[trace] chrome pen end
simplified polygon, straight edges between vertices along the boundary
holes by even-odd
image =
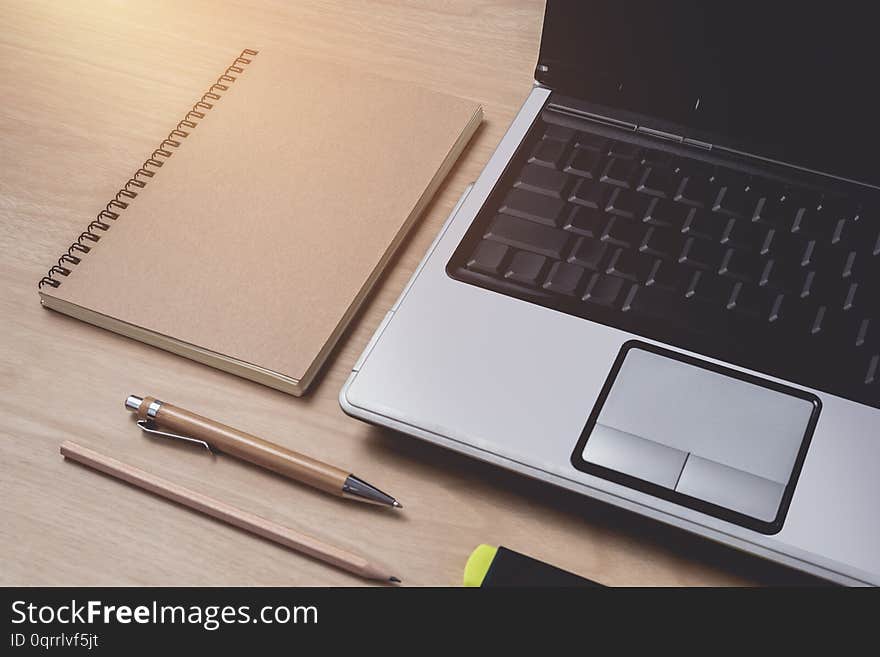
[[[126,409],[132,412],[137,412],[144,400],[142,397],[135,395],[129,395],[126,399],[124,404]]]

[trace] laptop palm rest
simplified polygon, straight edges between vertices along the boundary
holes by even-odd
[[[649,345],[632,342],[623,347],[571,460],[576,467],[767,533],[779,531],[819,410],[819,401],[812,395]]]

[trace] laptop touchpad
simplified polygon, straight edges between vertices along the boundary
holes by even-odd
[[[572,459],[576,467],[768,533],[778,532],[820,407],[816,396],[654,347],[629,342],[622,350]]]

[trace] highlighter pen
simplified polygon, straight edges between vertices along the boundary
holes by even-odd
[[[466,564],[464,574],[464,587],[602,587],[603,585],[502,546],[497,547],[481,544],[473,551]]]

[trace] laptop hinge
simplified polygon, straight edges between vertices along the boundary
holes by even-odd
[[[638,129],[636,124],[631,123],[605,116],[552,103],[548,103],[547,108],[554,111],[576,117],[590,120],[601,124],[632,131]]]
[[[682,136],[658,130],[642,126],[637,126],[637,132],[653,137],[675,142],[676,143],[681,143],[685,140]]]
[[[638,125],[637,130],[638,133],[647,135],[652,137],[666,140],[685,145],[708,150],[712,150],[712,144],[698,140],[683,137],[683,136]]]
[[[663,131],[654,129],[606,116],[568,107],[554,103],[548,103],[547,108],[553,111],[588,120],[605,125],[639,133],[644,135],[706,150],[712,150],[712,144]]]
[[[712,150],[714,146],[710,143],[702,141],[689,138],[685,138],[682,143],[686,145],[692,146],[706,150]]]

